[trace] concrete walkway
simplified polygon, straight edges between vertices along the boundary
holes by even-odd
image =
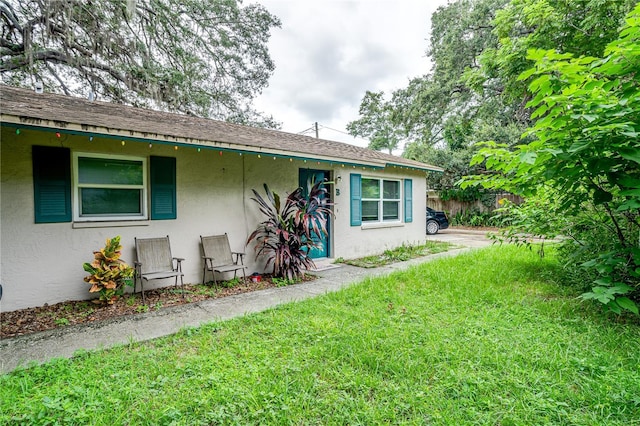
[[[94,350],[153,339],[175,333],[185,327],[196,327],[205,323],[228,319],[265,310],[285,303],[302,300],[338,290],[369,277],[383,275],[442,257],[453,256],[473,248],[490,245],[491,241],[486,238],[486,232],[445,230],[436,235],[428,236],[428,240],[448,241],[461,247],[450,251],[374,269],[365,269],[344,265],[315,272],[320,277],[316,280],[285,287],[274,288],[168,308],[136,315],[132,315],[94,323],[82,324],[0,340],[0,374],[7,373],[22,365],[26,365],[31,362],[42,363],[55,358],[70,358],[78,350]]]

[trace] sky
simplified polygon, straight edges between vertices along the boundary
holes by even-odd
[[[428,46],[431,14],[440,6],[448,4],[445,0],[255,0],[281,20],[282,27],[273,29],[269,43],[270,54],[276,65],[276,69],[270,80],[269,86],[254,102],[255,109],[271,115],[282,124],[282,131],[315,136],[314,123],[319,122],[319,137],[364,146],[368,141],[345,134],[347,123],[359,118],[358,109],[366,91],[385,91],[388,97],[394,90],[406,87],[410,79],[427,73],[431,65],[425,53]]]

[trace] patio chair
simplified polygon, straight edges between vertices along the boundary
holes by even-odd
[[[177,288],[178,278],[180,278],[182,290],[182,296],[184,299],[184,288],[183,275],[181,263],[185,259],[172,257],[170,246],[169,235],[165,237],[140,239],[135,237],[135,242],[137,261],[135,262],[134,293],[137,287],[136,281],[139,280],[141,285],[141,291],[143,299],[143,303],[146,303],[143,282],[158,279],[175,278],[174,286]]]
[[[234,272],[234,279],[237,275],[237,271],[242,271],[244,279],[246,280],[246,266],[243,265],[243,260],[245,253],[231,251],[227,233],[213,236],[200,236],[203,254],[204,265],[203,272],[203,283],[204,285],[207,270],[211,272],[214,283],[217,285],[216,273]]]

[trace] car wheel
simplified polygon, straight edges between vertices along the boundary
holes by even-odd
[[[426,230],[428,235],[436,234],[439,230],[439,226],[436,220],[428,220],[426,226]]]

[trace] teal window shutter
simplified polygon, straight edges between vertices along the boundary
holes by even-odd
[[[71,222],[72,218],[71,195],[71,157],[69,148],[37,146],[33,146],[32,157],[34,192],[35,223]]]
[[[351,226],[358,226],[362,224],[362,204],[361,200],[362,196],[361,185],[361,174],[350,174],[350,204]]]
[[[176,187],[176,159],[172,157],[166,157],[150,156],[150,182],[151,204],[150,215],[152,220],[156,220],[177,219]]]
[[[405,222],[412,222],[413,218],[412,185],[412,179],[404,179],[404,216]]]

